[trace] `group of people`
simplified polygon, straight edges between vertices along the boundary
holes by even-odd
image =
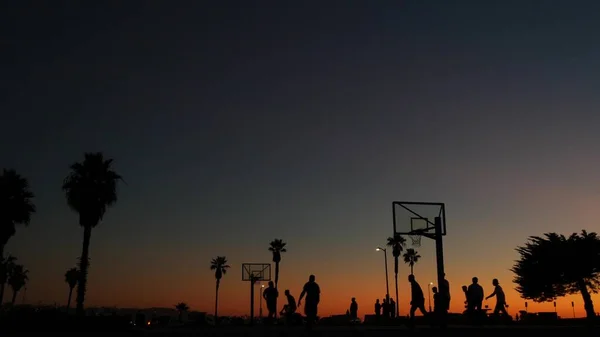
[[[378,317],[395,318],[396,314],[396,303],[393,299],[386,296],[381,301],[381,303],[379,299],[376,300],[374,308],[376,317]]]
[[[437,287],[432,287],[434,308],[433,312],[429,313],[425,308],[425,297],[422,289],[412,273],[408,278],[411,288],[410,315],[410,326],[414,326],[415,313],[418,309],[425,317],[433,314],[434,320],[442,327],[446,325],[446,318],[450,305],[450,289],[449,284],[444,275],[442,283]],[[307,325],[309,327],[316,322],[321,292],[314,275],[310,275],[309,280],[304,286],[297,303],[289,290],[284,291],[287,301],[280,313],[289,323],[292,319],[305,297],[304,311]],[[497,279],[492,280],[494,291],[488,296],[484,298],[483,288],[479,285],[477,277],[472,277],[472,285],[462,287],[465,297],[466,313],[475,317],[483,311],[482,306],[483,301],[496,296],[496,305],[493,312],[494,315],[502,314],[507,316],[507,306],[504,292]],[[267,306],[269,320],[276,317],[278,292],[272,280],[262,294]],[[377,300],[375,304],[375,316],[394,318],[396,314],[396,304],[393,299],[386,297],[381,301]],[[358,304],[353,297],[348,312],[352,319],[358,319]]]
[[[482,286],[478,282],[478,277],[472,277],[472,284],[468,286],[462,286],[462,289],[465,295],[466,313],[472,316],[477,317],[483,311],[482,306],[484,299],[487,300],[493,297],[496,297],[496,304],[493,313],[495,315],[499,315],[508,316],[506,298],[503,290],[499,283],[498,279],[493,279],[492,284],[494,287],[494,291],[488,296],[484,298],[484,291]]]
[[[320,301],[320,288],[316,281],[315,275],[310,275],[309,280],[304,286],[297,303],[295,299],[288,288],[284,292],[287,302],[279,313],[286,318],[286,322],[291,322],[297,310],[297,308],[301,306],[303,300],[306,296],[304,307],[304,311],[306,318],[307,327],[311,327],[316,321],[318,312],[318,305]],[[277,310],[277,300],[279,293],[273,282],[270,281],[267,288],[263,291],[262,295],[266,302],[268,313],[268,319],[272,320],[275,318]]]
[[[411,286],[411,295],[409,321],[411,326],[414,326],[415,313],[418,309],[424,316],[428,316],[432,315],[433,321],[443,327],[446,325],[446,319],[451,300],[449,282],[443,276],[443,281],[439,287],[432,287],[434,307],[433,312],[429,313],[425,308],[425,297],[421,287],[413,275],[409,275],[408,280]],[[466,313],[474,318],[478,317],[483,312],[482,305],[483,301],[496,296],[496,303],[493,314],[508,316],[506,300],[504,292],[497,279],[493,279],[492,283],[494,290],[489,296],[485,297],[483,289],[478,283],[478,277],[473,277],[471,286],[462,286],[465,295]],[[383,306],[379,304],[378,299],[375,305],[375,314],[379,317],[379,311]],[[396,306],[390,306],[393,312]]]

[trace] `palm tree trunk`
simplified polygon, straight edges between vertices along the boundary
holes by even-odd
[[[396,302],[394,310],[396,311],[396,317],[399,317],[399,302],[398,279],[398,269],[399,261],[398,257],[395,256],[394,262],[395,280],[395,286]]]
[[[395,304],[396,308],[394,308],[396,312],[396,317],[399,317],[399,302],[398,295],[399,297],[398,286],[398,275],[396,272],[395,277],[395,286],[396,298],[396,302]]]
[[[81,316],[85,315],[84,306],[85,297],[87,281],[87,277],[89,264],[89,248],[91,236],[92,227],[89,225],[84,225],[84,234],[82,252],[80,259],[80,276],[77,289],[77,300],[76,298],[77,306],[76,311],[77,315]]]
[[[278,285],[279,273],[279,262],[276,262],[275,265],[275,287],[277,290]],[[277,296],[275,299],[275,308],[277,308]],[[277,318],[277,310],[275,310],[275,318]]]
[[[578,286],[583,298],[585,311],[586,311],[586,316],[588,319],[592,319],[595,317],[595,313],[592,299],[590,294],[587,288],[585,281],[583,279],[577,282]]]
[[[70,305],[72,297],[73,288],[71,287],[70,287],[67,306],[66,310],[68,314],[70,307]]]
[[[1,244],[0,247],[0,299],[0,307],[2,306],[6,280],[6,274],[7,272],[5,268],[4,261],[4,254],[3,256],[4,248],[4,244]]]
[[[13,290],[13,294],[11,302],[11,305],[14,306],[18,292],[17,290]]]
[[[214,315],[215,321],[215,325],[217,325],[218,319],[218,299],[219,291],[220,279],[217,279],[216,282],[216,289],[215,306],[215,311]]]
[[[413,271],[414,269],[414,264],[412,264],[410,265],[411,269],[411,275],[414,275]]]

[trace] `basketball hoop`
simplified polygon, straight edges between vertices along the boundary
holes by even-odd
[[[416,247],[420,247],[421,245],[421,240],[422,236],[420,232],[416,232],[416,231],[408,235],[412,242],[412,245]]]

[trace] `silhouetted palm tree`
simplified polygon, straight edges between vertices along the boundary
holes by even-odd
[[[418,262],[421,257],[415,249],[409,248],[409,250],[408,248],[404,254],[403,253],[404,262],[410,266],[411,270],[411,275],[415,274],[413,273],[414,265]]]
[[[279,274],[279,267],[281,260],[281,253],[287,252],[286,251],[286,247],[285,249],[286,243],[281,239],[275,239],[270,242],[270,247],[268,248],[272,253],[272,259],[275,264],[275,287],[277,288],[278,284]]]
[[[80,276],[77,289],[77,315],[83,315],[89,263],[89,248],[92,229],[100,223],[108,208],[117,202],[117,184],[122,178],[112,168],[113,159],[105,159],[102,153],[85,153],[83,162],[70,165],[71,172],[65,179],[62,187],[66,194],[67,201],[70,208],[79,214],[79,224],[84,228],[82,252],[79,263]]]
[[[8,241],[16,232],[16,225],[23,225],[27,226],[30,222],[31,216],[36,210],[33,200],[34,196],[30,189],[28,181],[13,170],[4,169],[0,177],[0,261],[4,261],[4,249]],[[8,275],[4,264],[0,264],[0,306],[3,302],[4,290]]]
[[[28,279],[28,275],[27,275],[29,271],[25,269],[23,265],[14,265],[11,271],[8,282],[12,289],[13,293],[11,304],[14,305],[16,300],[16,296],[23,286],[27,283]]]
[[[395,280],[396,302],[396,316],[399,316],[399,304],[398,281],[399,259],[404,247],[406,242],[405,238],[399,235],[395,235],[394,237],[388,237],[387,242],[387,246],[392,247],[392,253],[394,257],[394,266]]]
[[[69,291],[67,307],[67,313],[69,312],[72,296],[72,292],[75,287],[77,284],[80,276],[77,268],[70,268],[65,274],[65,281],[68,285],[69,287]]]
[[[182,319],[183,313],[188,311],[189,309],[189,307],[186,303],[182,302],[181,302],[177,304],[176,303],[175,307],[179,314],[179,321],[182,322]]]
[[[219,288],[221,279],[230,267],[227,263],[227,258],[224,256],[218,256],[211,260],[211,264],[210,269],[215,271],[216,287],[215,310],[214,316],[215,320],[215,324],[219,321],[217,320],[218,316],[218,300]]]

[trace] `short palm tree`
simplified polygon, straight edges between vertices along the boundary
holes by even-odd
[[[65,281],[68,285],[69,287],[69,291],[67,307],[67,314],[69,310],[71,302],[73,289],[74,289],[78,282],[80,276],[77,268],[70,268],[65,274]]]
[[[220,282],[223,276],[227,271],[231,267],[227,263],[227,258],[224,256],[218,256],[211,260],[211,264],[210,269],[215,271],[216,286],[215,309],[214,317],[215,319],[215,323],[217,323],[218,313],[218,298]]]
[[[23,225],[27,226],[30,222],[31,216],[36,210],[33,200],[34,196],[30,189],[28,181],[13,170],[4,169],[0,177],[0,261],[4,261],[4,249],[9,240],[16,232],[16,225]],[[0,305],[3,301],[5,285],[8,279],[8,272],[5,268],[5,264],[0,263]]]
[[[182,322],[183,313],[188,311],[189,310],[189,306],[185,303],[183,302],[181,302],[177,304],[176,303],[175,308],[178,312],[179,316],[179,321]]]
[[[399,317],[399,301],[398,282],[399,258],[404,247],[406,243],[406,239],[398,234],[393,237],[388,237],[387,242],[387,246],[392,247],[392,253],[394,257],[395,286],[396,298],[396,316]]]
[[[89,263],[89,249],[92,229],[98,225],[103,218],[108,208],[117,202],[117,183],[122,180],[121,176],[114,171],[112,167],[113,159],[105,159],[102,153],[85,153],[83,162],[70,165],[71,172],[65,179],[62,187],[66,195],[67,202],[71,209],[79,214],[79,225],[84,228],[82,253],[80,257],[79,268],[80,272],[77,290],[77,315],[83,315]]]
[[[403,255],[404,262],[410,266],[411,270],[411,275],[413,275],[414,265],[418,262],[421,257],[415,249],[409,247]]]
[[[13,294],[11,304],[14,305],[16,300],[17,294],[28,281],[28,273],[29,271],[25,269],[23,265],[16,264],[12,269],[9,278],[8,283],[13,290]]]

